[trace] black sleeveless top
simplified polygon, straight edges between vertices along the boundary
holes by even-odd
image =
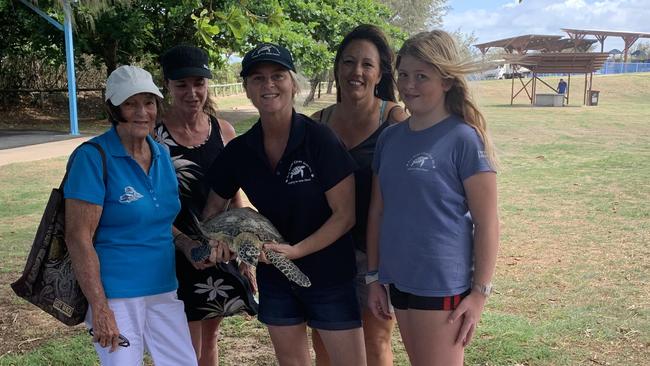
[[[196,270],[187,259],[183,253],[176,250],[176,270],[179,286],[177,291],[179,299],[183,300],[188,321],[193,321],[233,315],[243,311],[251,315],[256,315],[258,306],[253,297],[249,281],[240,274],[234,260],[227,263],[220,263],[216,266],[202,270]],[[177,143],[164,124],[160,124],[155,127],[155,139],[169,150],[178,181],[181,209],[174,223],[177,229],[196,240],[202,240],[198,233],[194,231],[191,213],[200,218],[211,188],[205,175],[216,158],[224,148],[218,120],[210,115],[210,131],[206,140],[199,145],[188,147]]]
[[[356,224],[351,230],[352,235],[357,249],[366,252],[366,235],[369,205],[371,196],[372,180],[373,173],[371,166],[378,137],[385,128],[390,125],[389,121],[392,110],[388,113],[388,118],[382,122],[383,115],[387,102],[383,100],[380,107],[380,120],[377,128],[368,138],[352,148],[348,148],[348,152],[357,164],[358,168],[355,172],[355,198]],[[333,112],[333,108],[327,108],[320,111],[319,116],[320,123],[328,124]],[[393,108],[399,107],[395,105]]]
[[[160,124],[155,128],[156,140],[168,148],[175,168],[179,186],[179,192],[182,210],[174,225],[184,233],[188,234],[188,225],[184,225],[185,217],[189,212],[182,212],[188,210],[199,216],[202,212],[210,190],[208,182],[204,179],[204,175],[218,155],[224,149],[224,143],[222,139],[219,124],[215,117],[210,116],[210,131],[207,138],[202,144],[189,147],[178,144],[171,135],[164,124]]]

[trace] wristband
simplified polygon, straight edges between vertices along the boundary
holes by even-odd
[[[365,284],[368,285],[372,283],[377,282],[379,277],[378,276],[378,272],[377,270],[373,270],[366,273],[365,278]]]

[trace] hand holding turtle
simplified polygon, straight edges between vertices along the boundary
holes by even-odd
[[[182,251],[185,256],[195,269],[201,270],[215,265],[219,254],[213,247],[208,244],[193,240],[183,233],[179,233],[174,238],[174,243],[177,248]]]
[[[264,249],[271,250],[277,253],[281,254],[288,259],[292,260],[303,257],[299,245],[292,245],[284,243],[267,242],[263,244]]]
[[[226,242],[222,241],[223,240],[210,239],[209,244],[212,249],[210,255],[210,259],[214,261],[213,265],[220,262],[227,262],[236,258],[236,253],[231,250]]]

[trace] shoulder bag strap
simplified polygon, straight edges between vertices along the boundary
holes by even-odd
[[[94,142],[90,141],[86,141],[77,147],[73,152],[66,166],[66,171],[59,188],[62,190],[67,179],[69,171],[69,168],[78,150],[82,146],[87,144],[92,146],[98,150],[100,154],[102,159],[103,175],[103,181],[106,188],[107,182],[107,169],[106,156],[104,151],[102,147],[98,144]]]

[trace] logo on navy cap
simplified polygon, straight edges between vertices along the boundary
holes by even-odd
[[[276,47],[272,45],[265,45],[254,51],[254,52],[251,56],[251,58],[257,58],[263,56],[280,56],[280,52],[277,47]]]

